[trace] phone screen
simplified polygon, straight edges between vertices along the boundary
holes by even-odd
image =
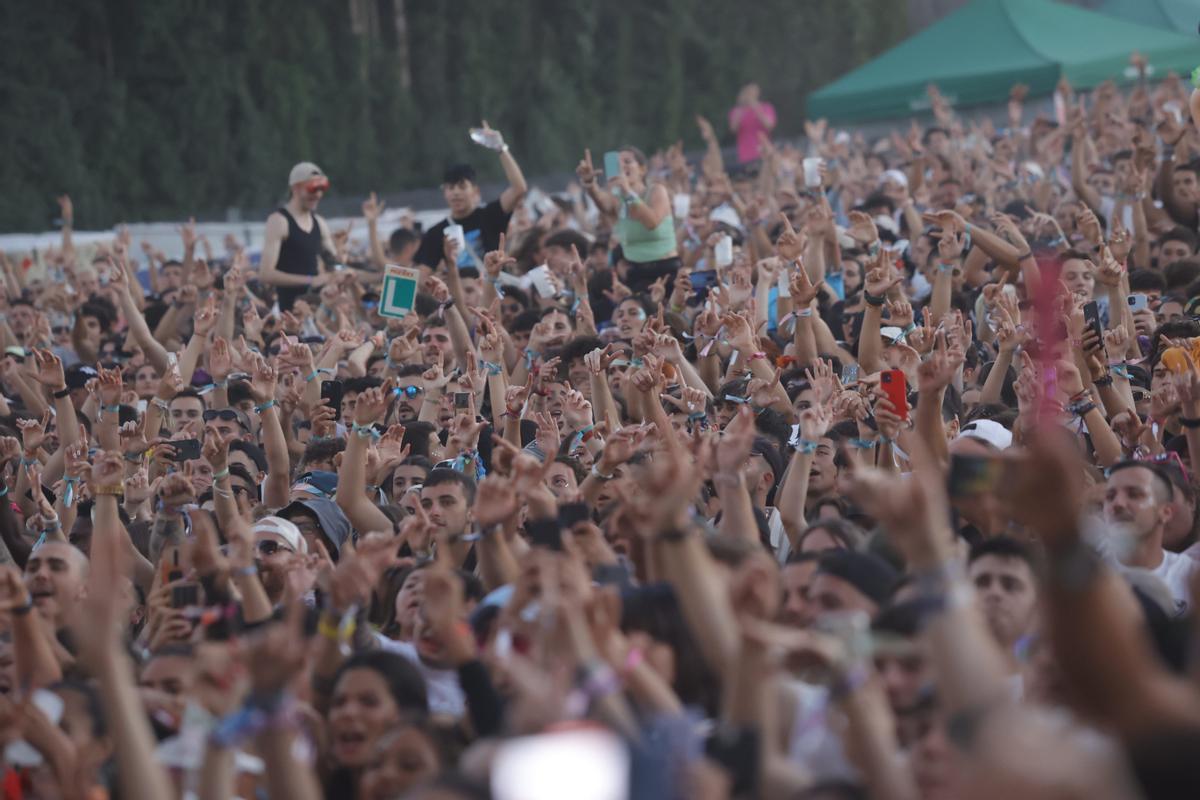
[[[620,155],[619,151],[610,151],[605,153],[604,158],[604,169],[606,181],[611,180],[617,177],[621,174],[620,159]]]

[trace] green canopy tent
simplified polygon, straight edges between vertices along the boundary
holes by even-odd
[[[1145,26],[1049,0],[976,0],[808,97],[808,117],[824,117],[844,122],[907,117],[929,108],[926,86],[933,82],[953,105],[966,106],[1004,102],[1013,84],[1026,83],[1034,96],[1049,94],[1063,75],[1077,88],[1091,88],[1108,79],[1124,82],[1132,78],[1126,71],[1131,52],[1142,52],[1159,75],[1171,70],[1187,75],[1200,61],[1200,40],[1168,30]]]
[[[1189,35],[1195,34],[1200,24],[1200,0],[1105,0],[1095,10],[1140,24],[1172,30]]]

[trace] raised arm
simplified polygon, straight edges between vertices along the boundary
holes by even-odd
[[[1155,181],[1155,188],[1173,222],[1193,230],[1197,223],[1197,214],[1200,207],[1194,199],[1180,197],[1175,188],[1173,177],[1178,150],[1186,131],[1169,116],[1159,126],[1159,132],[1163,142],[1163,156]]]
[[[98,682],[99,694],[114,747],[118,783],[122,797],[131,800],[155,800],[173,795],[169,778],[155,757],[155,739],[134,682],[133,665],[120,642],[127,607],[123,585],[128,575],[122,567],[128,557],[118,534],[110,523],[117,518],[116,502],[121,490],[122,457],[116,453],[99,454],[92,476],[97,518],[90,550],[87,602],[81,604],[75,631],[82,659]]]
[[[366,491],[366,470],[367,452],[372,439],[373,425],[384,418],[392,399],[392,384],[389,379],[383,386],[367,389],[359,395],[351,431],[347,438],[335,499],[357,531],[391,531],[392,522],[368,497]]]
[[[620,201],[613,194],[601,188],[596,171],[592,163],[590,149],[586,149],[584,158],[576,168],[576,174],[581,184],[603,214],[614,218],[619,211]]]
[[[384,270],[387,261],[385,252],[379,234],[379,220],[387,201],[378,200],[375,192],[371,192],[369,198],[362,203],[362,211],[367,223],[369,243],[368,255],[370,264],[378,270]]]

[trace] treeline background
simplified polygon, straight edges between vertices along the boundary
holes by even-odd
[[[586,146],[598,152],[626,142],[653,149],[682,138],[690,148],[700,145],[693,115],[707,114],[727,141],[726,114],[743,82],[755,79],[779,112],[781,133],[801,131],[806,93],[900,40],[908,27],[902,0],[654,0],[123,0],[37,0],[0,5],[0,231],[46,229],[57,215],[53,196],[68,191],[75,203],[77,227],[105,228],[121,220],[224,219],[231,208],[257,215],[284,196],[287,171],[298,160],[317,161],[333,179],[332,200],[436,184],[446,163],[469,157],[486,177],[498,177],[498,166],[470,143],[465,131],[484,117],[503,131],[528,176],[572,168]]]

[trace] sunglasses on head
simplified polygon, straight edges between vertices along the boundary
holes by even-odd
[[[392,391],[397,397],[402,395],[410,399],[414,398],[423,393],[423,388],[415,385],[409,385],[411,386],[397,387]]]
[[[256,548],[259,554],[266,556],[270,556],[282,551],[285,552],[296,552],[274,540],[262,540],[257,543]]]

